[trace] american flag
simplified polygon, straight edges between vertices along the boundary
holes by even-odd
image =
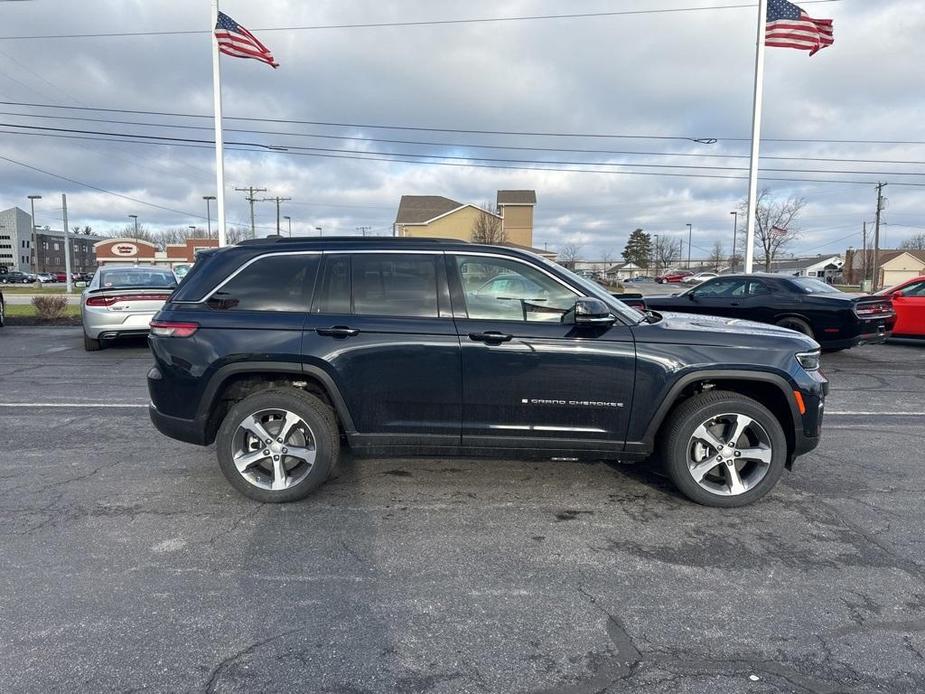
[[[769,0],[767,13],[766,46],[791,48],[809,51],[809,55],[813,55],[821,49],[834,43],[833,23],[832,19],[813,19],[799,7],[785,0]]]
[[[274,68],[278,68],[278,63],[274,59],[272,53],[249,31],[224,13],[219,12],[215,32],[218,42],[219,50],[224,54],[235,57],[254,59],[267,63]]]

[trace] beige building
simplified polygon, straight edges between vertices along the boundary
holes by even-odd
[[[881,280],[880,287],[890,287],[914,278],[925,275],[925,251],[900,251],[890,257],[881,260],[880,273]]]
[[[486,215],[499,224],[506,242],[514,245],[533,248],[534,211],[537,198],[534,190],[503,190],[497,192],[496,210],[485,210],[476,205],[463,203],[441,196],[429,196],[407,195],[402,196],[393,229],[396,236],[443,238],[472,241],[474,228],[479,219]]]

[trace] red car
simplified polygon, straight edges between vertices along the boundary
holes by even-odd
[[[669,271],[656,278],[656,283],[680,283],[685,278],[695,274],[689,271]]]
[[[66,282],[67,278],[66,273],[62,272],[55,272],[51,273],[54,278],[56,282]]]
[[[893,333],[893,337],[912,337],[925,338],[925,276],[920,276],[890,288],[882,290],[877,294],[891,297],[896,318]]]

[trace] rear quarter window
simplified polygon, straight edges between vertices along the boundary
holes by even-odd
[[[234,311],[261,311],[306,312],[311,303],[311,298],[320,262],[320,254],[295,254],[263,257],[251,262],[217,289],[209,299],[208,304],[212,309]]]

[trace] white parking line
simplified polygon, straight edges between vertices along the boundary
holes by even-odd
[[[827,411],[826,416],[832,415],[855,416],[889,416],[900,417],[905,416],[918,417],[925,416],[925,412],[899,412],[865,411]]]
[[[23,402],[19,403],[0,403],[0,407],[9,408],[23,407],[46,408],[136,408],[148,407],[148,403],[44,403]]]

